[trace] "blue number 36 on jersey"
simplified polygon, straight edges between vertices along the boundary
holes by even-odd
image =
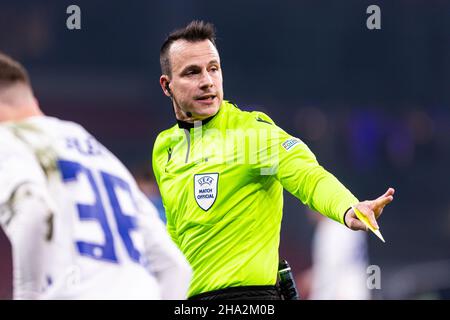
[[[78,216],[81,221],[95,221],[99,223],[105,239],[103,244],[80,241],[76,241],[76,246],[80,254],[94,259],[106,261],[114,263],[119,263],[115,248],[115,243],[113,233],[107,219],[104,205],[100,193],[99,186],[104,186],[116,223],[118,233],[124,244],[128,254],[132,261],[137,263],[141,263],[141,255],[134,245],[129,232],[137,228],[137,224],[136,217],[130,213],[126,214],[123,211],[116,192],[116,188],[119,188],[130,197],[136,211],[137,211],[136,203],[133,197],[129,184],[121,178],[99,170],[101,180],[101,184],[97,183],[95,179],[92,171],[81,164],[73,161],[59,160],[58,164],[64,183],[78,182],[80,175],[84,175],[88,181],[95,199],[93,203],[87,204],[77,203]]]

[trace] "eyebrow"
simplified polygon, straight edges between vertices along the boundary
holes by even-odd
[[[181,72],[183,73],[184,72],[191,69],[201,68],[197,65],[194,64],[190,65],[189,65],[183,68]],[[215,59],[210,61],[209,60],[208,65],[215,64],[219,64],[218,60]]]

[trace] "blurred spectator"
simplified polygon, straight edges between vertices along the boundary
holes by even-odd
[[[366,238],[367,234],[363,232],[353,232],[344,226],[332,221],[313,211],[309,211],[311,219],[316,225],[316,229],[313,240],[312,247],[312,267],[300,275],[297,280],[303,291],[301,293],[303,299],[316,300],[366,300],[371,298],[366,284],[368,263]]]

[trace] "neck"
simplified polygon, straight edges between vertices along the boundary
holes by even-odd
[[[191,123],[195,123],[194,122],[199,120],[200,119],[196,119],[193,115],[189,117],[188,115],[177,106],[174,103],[174,109],[175,115],[177,120],[180,121]]]
[[[0,121],[18,121],[23,120],[30,117],[44,115],[40,109],[37,101],[29,87],[23,84],[17,84],[3,90],[0,95]]]
[[[32,108],[28,107],[22,107],[10,106],[6,107],[0,105],[0,108],[2,108],[2,112],[0,114],[0,122],[13,121],[13,122],[17,121],[21,121],[31,117],[38,116],[42,116],[43,114],[41,110],[39,109]]]
[[[24,108],[23,112],[20,113],[17,120],[22,120],[31,117],[38,116],[42,116],[44,115],[42,111],[36,106],[31,107],[25,108]]]

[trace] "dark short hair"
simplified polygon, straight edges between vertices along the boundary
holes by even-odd
[[[12,84],[19,83],[23,83],[29,85],[30,83],[28,74],[24,67],[17,61],[16,61],[9,56],[1,52],[0,53],[0,86],[8,86]]]
[[[215,29],[213,23],[206,23],[203,21],[194,20],[185,27],[174,31],[170,33],[164,42],[160,50],[160,60],[161,70],[163,74],[171,75],[171,69],[169,57],[168,53],[172,44],[176,41],[182,39],[191,42],[196,42],[206,40],[210,40],[215,47]]]

